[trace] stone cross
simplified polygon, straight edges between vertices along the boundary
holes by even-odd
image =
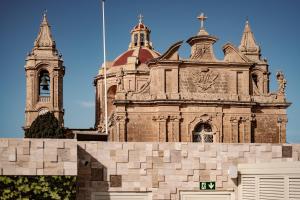
[[[143,19],[143,16],[141,14],[137,17],[139,18],[139,23],[142,23]]]
[[[201,13],[200,16],[196,17],[201,21],[201,28],[205,27],[204,26],[204,21],[208,18],[203,14],[205,13]]]

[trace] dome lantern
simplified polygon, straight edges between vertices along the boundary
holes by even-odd
[[[129,49],[133,49],[139,47],[146,47],[152,49],[152,44],[150,41],[150,32],[151,32],[147,26],[143,23],[143,17],[141,14],[137,17],[139,18],[139,23],[132,29],[131,34],[131,42],[129,45]]]

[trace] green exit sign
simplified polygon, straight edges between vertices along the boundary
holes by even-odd
[[[215,190],[215,182],[200,182],[200,190]]]

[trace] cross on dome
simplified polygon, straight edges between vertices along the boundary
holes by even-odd
[[[139,18],[139,23],[142,23],[143,22],[143,18],[144,16],[140,14],[139,13],[138,20]]]
[[[43,16],[46,17],[47,15],[47,9],[44,9]]]
[[[201,21],[201,30],[204,26],[204,21],[208,18],[203,14],[205,13],[201,13],[200,16],[196,17]]]

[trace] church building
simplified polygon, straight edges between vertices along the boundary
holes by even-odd
[[[229,42],[223,46],[224,57],[221,61],[215,57],[213,45],[218,39],[207,31],[203,25],[207,17],[202,14],[198,18],[201,23],[199,32],[186,41],[191,47],[190,57],[186,59],[180,57],[178,51],[183,41],[176,42],[165,53],[161,54],[154,50],[150,37],[150,30],[140,18],[138,23],[131,31],[131,39],[128,50],[123,53],[112,62],[107,62],[107,86],[109,126],[108,141],[117,141],[201,142],[228,143],[286,143],[286,126],[287,120],[286,109],[290,104],[285,99],[285,87],[286,81],[282,72],[276,74],[278,82],[278,92],[269,92],[269,66],[266,59],[261,58],[261,48],[256,42],[248,21],[246,22],[240,45],[236,47]],[[101,68],[94,81],[96,89],[96,127],[100,132],[104,130],[104,72]]]
[[[230,43],[223,45],[224,58],[220,60],[214,56],[214,44],[218,39],[206,30],[204,24],[207,17],[202,14],[198,18],[201,23],[198,33],[185,41],[191,46],[190,58],[181,58],[178,51],[184,41],[179,41],[170,46],[166,52],[160,53],[155,50],[150,36],[151,30],[144,23],[141,15],[137,25],[132,28],[128,49],[113,61],[104,63],[107,69],[107,92],[104,86],[104,71],[102,66],[94,80],[94,85],[96,89],[96,114],[94,135],[106,135],[108,141],[133,142],[190,142],[213,143],[285,143],[287,118],[286,110],[290,104],[285,97],[286,81],[282,72],[277,72],[278,90],[274,92],[269,92],[269,66],[266,59],[261,58],[261,48],[256,42],[247,19],[239,48]],[[25,128],[29,127],[36,117],[47,112],[53,112],[62,126],[64,113],[63,102],[63,79],[65,71],[63,64],[62,55],[58,51],[45,14],[40,27],[40,31],[34,43],[34,47],[26,59],[26,95]],[[105,133],[105,92],[108,98],[108,133]]]
[[[0,139],[0,175],[61,176],[76,176],[77,200],[193,200],[197,199],[214,200],[237,200],[262,199],[267,200],[300,199],[300,144],[286,144],[287,109],[291,104],[286,98],[286,80],[282,71],[270,74],[268,62],[261,55],[261,48],[256,42],[248,20],[246,21],[239,46],[228,43],[222,46],[224,54],[223,58],[217,58],[214,53],[214,45],[218,39],[209,33],[204,24],[207,17],[202,13],[199,17],[200,27],[197,33],[186,40],[190,47],[190,55],[187,59],[178,54],[184,41],[179,41],[170,46],[166,52],[160,53],[154,49],[155,43],[151,41],[151,30],[143,21],[141,16],[131,32],[128,50],[110,62],[104,63],[94,78],[95,94],[95,127],[91,129],[66,129],[74,134],[74,139]],[[51,111],[58,120],[60,126],[64,127],[63,80],[65,72],[62,56],[56,47],[46,15],[44,15],[32,50],[26,58],[26,90],[25,129],[30,127],[37,117]],[[278,87],[276,91],[270,91],[270,79],[277,79]],[[104,121],[107,107],[108,123]]]

